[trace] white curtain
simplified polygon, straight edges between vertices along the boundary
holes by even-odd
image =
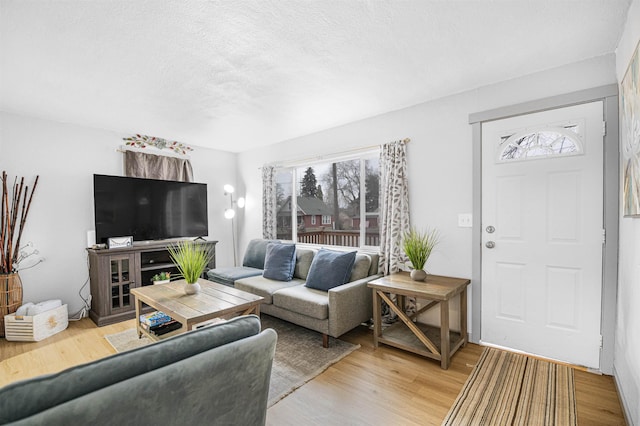
[[[124,151],[124,166],[125,176],[132,177],[189,182],[193,182],[193,172],[191,164],[188,159],[159,155],[130,151]]]
[[[410,227],[408,184],[406,153],[406,140],[387,143],[381,146],[380,159],[380,171],[381,175],[380,186],[380,211],[381,215],[380,236],[380,248],[381,252],[380,261],[380,268],[384,275],[400,271],[400,265],[407,260],[402,249],[402,235]]]
[[[262,169],[263,193],[263,237],[266,239],[277,239],[276,206],[277,195],[276,192],[276,170],[274,166],[265,165]]]

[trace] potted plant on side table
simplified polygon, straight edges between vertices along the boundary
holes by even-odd
[[[200,285],[198,281],[206,267],[213,257],[213,252],[208,244],[200,244],[189,240],[185,240],[173,245],[168,246],[168,250],[170,254],[171,259],[176,266],[179,272],[179,276],[186,280],[185,289],[185,294],[197,294],[200,290]]]
[[[420,231],[413,227],[403,234],[403,250],[411,262],[413,268],[410,274],[411,278],[416,281],[422,281],[426,278],[427,274],[424,267],[435,246],[439,243],[440,239],[439,232],[435,229],[428,229],[425,231]]]

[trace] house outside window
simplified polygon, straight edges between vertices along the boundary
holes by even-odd
[[[379,207],[379,151],[375,149],[347,157],[332,159],[280,168],[277,173],[277,204],[278,238],[302,243],[326,246],[367,247],[379,247],[379,229],[378,225]],[[295,210],[296,221],[291,220]],[[290,224],[297,223],[295,230]],[[318,215],[321,219],[319,225]]]

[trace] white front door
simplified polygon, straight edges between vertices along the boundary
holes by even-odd
[[[481,339],[483,343],[509,348],[544,357],[599,369],[601,339],[600,330],[602,275],[603,214],[603,102],[585,104],[484,123],[482,129],[482,284]]]

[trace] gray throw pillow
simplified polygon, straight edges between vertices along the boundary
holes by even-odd
[[[349,279],[355,259],[356,252],[343,252],[324,249],[320,249],[313,259],[305,286],[311,288],[326,291],[332,288],[345,284]]]
[[[267,244],[264,268],[263,277],[280,281],[290,281],[293,277],[295,267],[296,255],[296,249],[295,244],[271,243]]]

